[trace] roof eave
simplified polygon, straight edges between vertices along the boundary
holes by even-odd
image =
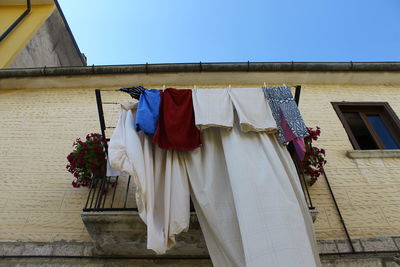
[[[194,72],[396,72],[400,71],[400,62],[234,62],[212,63],[176,63],[154,64],[116,65],[85,66],[81,67],[58,67],[28,68],[10,69],[0,70],[0,78],[17,77],[52,76],[79,75],[123,74],[142,73],[171,73]]]

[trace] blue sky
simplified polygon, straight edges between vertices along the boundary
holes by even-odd
[[[241,62],[245,61],[258,62],[287,61],[400,61],[400,0],[394,0],[262,0],[136,0],[58,0],[81,50],[87,56],[89,65],[158,63],[203,62]]]

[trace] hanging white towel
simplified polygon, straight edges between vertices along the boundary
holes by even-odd
[[[187,230],[189,225],[190,212],[189,207],[189,191],[187,174],[183,160],[178,152],[173,150],[162,150],[152,144],[150,138],[143,133],[135,131],[135,114],[138,103],[122,103],[120,117],[115,130],[110,140],[108,152],[111,167],[119,171],[128,173],[133,177],[136,187],[136,199],[140,217],[147,225],[147,248],[154,250],[157,254],[162,254],[175,243],[175,235]]]
[[[195,120],[196,126],[200,129],[204,129],[215,126],[222,127],[233,128],[233,108],[231,100],[229,94],[228,89],[193,89],[192,92],[193,106],[195,111]]]
[[[276,131],[277,126],[269,107],[265,100],[263,99],[264,95],[261,88],[232,88],[228,89],[230,96],[239,118],[240,124],[242,131],[246,132],[251,131],[264,131],[271,132]]]

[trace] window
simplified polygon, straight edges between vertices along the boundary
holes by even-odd
[[[332,104],[342,123],[354,148],[359,150],[374,149],[400,149],[400,122],[394,112],[386,102],[333,102]]]

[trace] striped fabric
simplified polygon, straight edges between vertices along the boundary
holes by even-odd
[[[120,91],[128,93],[131,97],[137,100],[141,99],[140,98],[141,93],[145,91],[146,89],[145,87],[141,86],[136,86],[132,87],[124,88],[119,89]]]
[[[278,133],[280,141],[283,143],[285,143],[292,140],[286,140],[283,130],[281,122],[281,116],[283,116],[287,123],[290,128],[291,132],[298,138],[303,138],[309,135],[305,124],[298,108],[293,98],[290,88],[286,86],[281,86],[279,87],[262,87],[265,97],[269,103],[273,116],[276,121],[278,128]]]

